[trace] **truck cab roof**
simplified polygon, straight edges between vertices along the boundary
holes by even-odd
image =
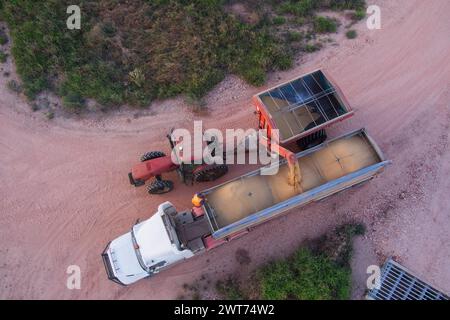
[[[149,267],[156,263],[161,262],[155,260],[156,258],[160,259],[165,256],[170,255],[173,251],[173,247],[165,226],[161,217],[156,214],[155,216],[135,226],[135,233],[136,241],[139,246],[140,251],[145,264]]]

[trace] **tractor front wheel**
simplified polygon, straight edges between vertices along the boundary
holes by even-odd
[[[213,181],[225,175],[228,171],[228,166],[224,164],[222,165],[211,165],[203,166],[198,169],[194,171],[193,175],[194,181],[199,182],[204,182]]]
[[[148,185],[147,190],[149,194],[164,194],[169,192],[173,190],[174,186],[173,182],[168,180],[156,180],[154,181]]]
[[[158,158],[164,157],[166,156],[164,152],[156,151],[150,151],[152,152],[148,152],[141,156],[140,160],[142,161],[140,162],[144,162]]]

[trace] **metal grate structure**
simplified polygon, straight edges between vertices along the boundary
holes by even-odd
[[[373,289],[369,291],[367,298],[373,300],[449,300],[448,296],[436,289],[432,287],[416,277],[408,270],[390,258],[381,269],[381,285],[380,289]]]
[[[281,132],[283,138],[288,138],[309,130],[340,117],[349,112],[344,103],[340,98],[335,87],[325,76],[320,70],[289,82],[265,92],[259,95],[259,98],[269,111]]]

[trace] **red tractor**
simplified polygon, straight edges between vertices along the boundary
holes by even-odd
[[[326,128],[336,123],[349,118],[354,115],[354,111],[338,86],[327,73],[321,70],[316,70],[262,92],[254,96],[252,101],[258,117],[258,129],[263,130],[263,137],[258,142],[265,146],[269,152],[273,151],[273,146],[278,145],[278,152],[280,156],[287,159],[293,176],[301,169],[296,168],[295,153],[299,150],[306,150],[321,144],[327,139]],[[186,183],[215,180],[227,173],[229,168],[225,165],[208,165],[202,161],[200,165],[188,164],[178,161],[179,165],[173,163],[170,157],[161,152],[149,152],[141,157],[142,163],[134,167],[129,175],[131,184],[138,186],[144,185],[146,181],[154,177],[157,179],[148,186],[148,193],[153,194],[159,194],[168,192],[173,189],[173,182],[161,178],[162,173],[177,170],[182,181]],[[176,144],[172,138],[172,133],[167,136],[173,151]],[[278,130],[276,136],[274,130]]]
[[[228,171],[228,166],[225,164],[207,164],[202,160],[200,164],[196,164],[195,158],[189,163],[184,163],[182,159],[177,158],[177,163],[173,163],[171,155],[167,156],[164,152],[158,151],[150,151],[141,156],[141,163],[134,166],[128,175],[131,184],[137,187],[144,186],[148,180],[152,180],[147,187],[148,194],[163,194],[169,192],[175,187],[172,181],[163,179],[162,174],[176,170],[182,182],[191,185],[195,182],[202,182],[213,181],[225,175]],[[171,133],[167,135],[172,150],[175,150],[176,144]]]

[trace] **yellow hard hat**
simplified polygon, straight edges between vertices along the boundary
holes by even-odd
[[[200,207],[202,206],[204,201],[204,197],[198,194],[195,194],[193,198],[192,199],[192,204],[196,207]]]

